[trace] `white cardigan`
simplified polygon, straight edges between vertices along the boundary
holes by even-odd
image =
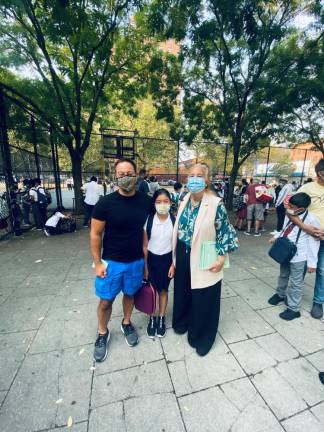
[[[215,218],[218,205],[221,199],[219,198],[211,192],[205,192],[203,196],[195,223],[192,241],[190,259],[191,281],[191,288],[194,289],[206,288],[216,284],[218,282],[223,279],[223,269],[219,273],[206,270],[200,270],[199,266],[200,258],[200,254],[202,243],[206,241],[215,241],[216,237]],[[173,259],[176,267],[176,247],[178,239],[178,228],[180,218],[190,198],[190,193],[188,193],[180,204],[178,213],[173,232]]]

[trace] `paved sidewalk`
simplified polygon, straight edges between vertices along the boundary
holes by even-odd
[[[110,432],[208,432],[289,432],[324,432],[324,388],[318,380],[318,370],[324,370],[324,332],[323,321],[316,321],[309,316],[314,279],[308,275],[301,319],[288,323],[277,317],[283,306],[269,307],[267,300],[275,288],[278,268],[267,256],[269,234],[259,238],[241,236],[241,248],[231,259],[231,268],[227,271],[222,291],[221,320],[216,343],[208,356],[200,359],[188,345],[185,337],[176,336],[170,328],[165,339],[149,340],[146,335],[146,317],[136,312],[132,318],[140,334],[140,344],[130,349],[125,343],[120,330],[122,311],[120,297],[116,302],[111,323],[112,335],[108,357],[105,363],[94,365],[92,359],[93,345],[96,334],[96,299],[93,293],[93,279],[88,249],[88,231],[81,230],[74,234],[48,238],[36,232],[0,244],[0,432],[37,431]],[[170,327],[171,307],[166,321]]]

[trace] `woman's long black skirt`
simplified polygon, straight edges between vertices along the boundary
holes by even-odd
[[[218,328],[220,309],[221,281],[214,285],[207,288],[197,289],[191,289],[190,262],[190,249],[182,242],[178,240],[176,252],[176,269],[174,283],[174,299],[172,325],[175,332],[181,334],[188,332],[188,341],[191,346],[196,349],[199,355],[206,355],[211,348],[215,340]]]

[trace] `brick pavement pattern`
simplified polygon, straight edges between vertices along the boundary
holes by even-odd
[[[171,328],[164,339],[149,339],[146,335],[147,318],[138,312],[134,312],[133,319],[140,336],[140,344],[130,349],[125,343],[119,327],[122,316],[121,297],[116,300],[110,325],[112,334],[107,360],[101,364],[94,364],[92,358],[94,341],[96,336],[96,306],[87,231],[83,230],[73,234],[47,238],[36,232],[0,244],[0,432],[42,431],[107,432],[197,432],[289,432],[324,432],[324,388],[318,380],[318,371],[324,370],[324,322],[312,319],[309,314],[312,298],[314,276],[307,275],[301,318],[292,322],[284,322],[277,316],[284,306],[272,307],[266,301],[276,287],[278,268],[267,256],[268,235],[257,238],[240,235],[241,249],[231,257],[231,267],[226,273],[222,291],[221,318],[218,337],[211,352],[204,358],[199,358],[186,342],[186,336],[176,336]],[[172,306],[172,294],[166,322],[170,328]]]

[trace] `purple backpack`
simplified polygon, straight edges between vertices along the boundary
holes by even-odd
[[[156,297],[157,299],[156,291],[152,285],[148,280],[144,280],[142,286],[137,292],[134,297],[134,301],[135,307],[138,311],[142,312],[148,315],[154,314],[156,307]]]

